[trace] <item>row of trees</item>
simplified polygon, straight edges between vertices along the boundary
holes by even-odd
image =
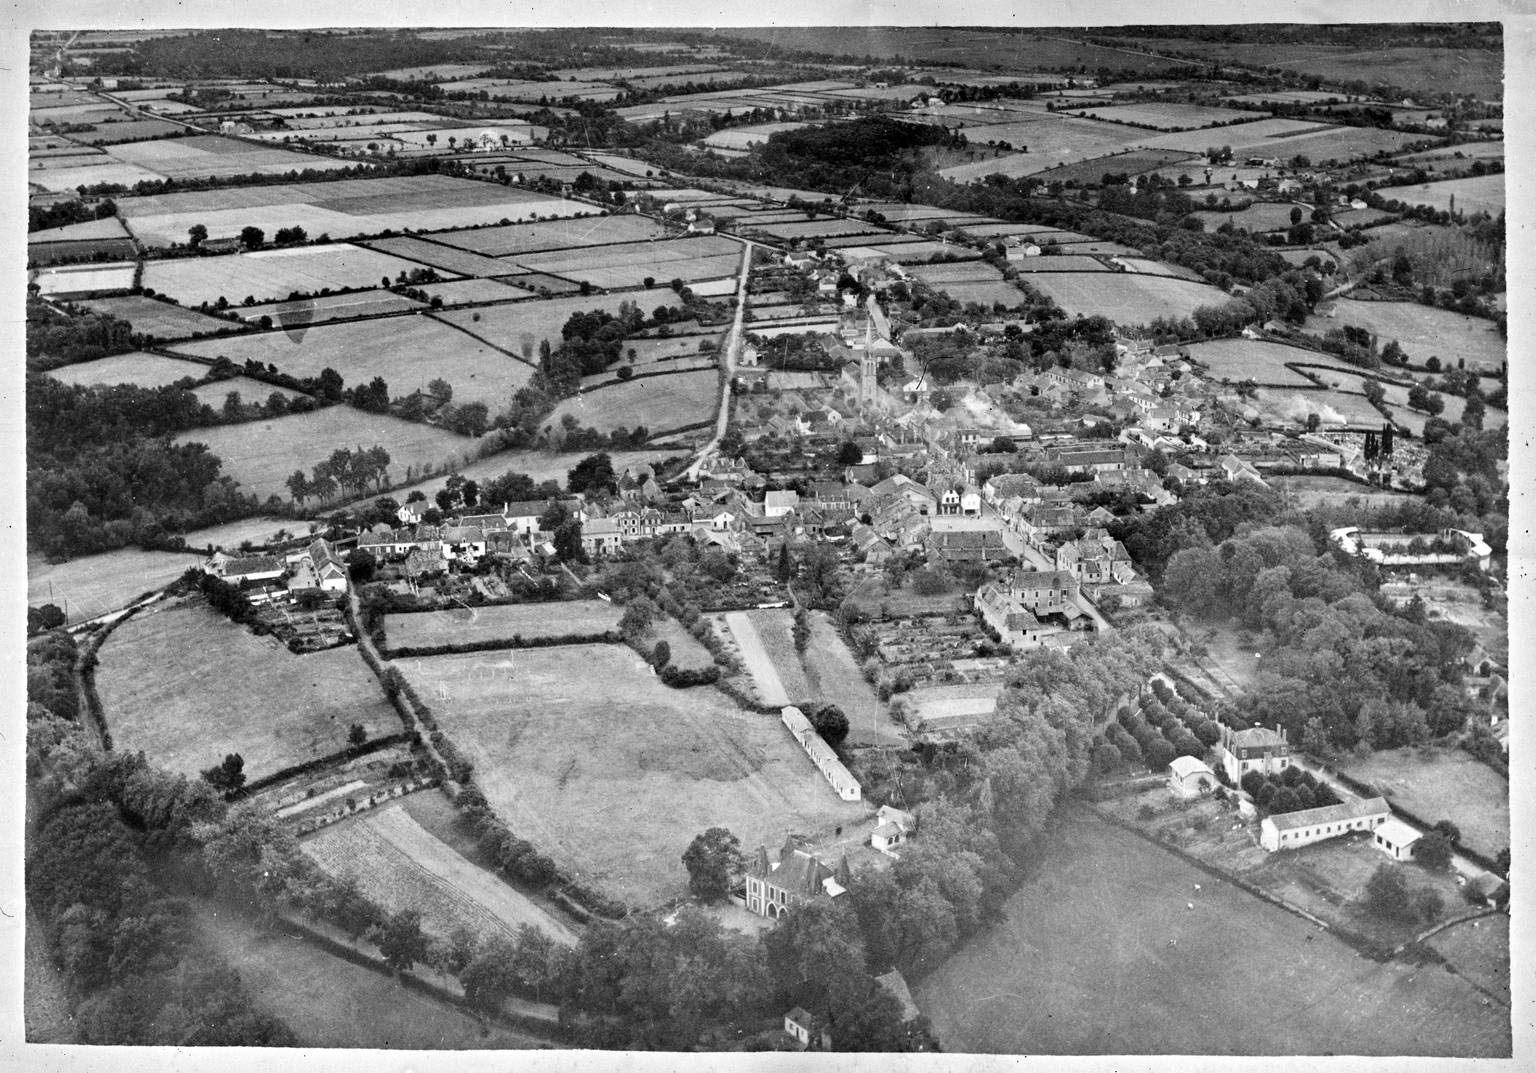
[[[301,504],[307,499],[316,499],[323,503],[341,494],[355,498],[363,495],[370,484],[380,488],[387,479],[391,457],[384,447],[376,445],[370,448],[338,448],[326,459],[316,464],[307,477],[301,469],[290,475],[285,483],[296,502]]]

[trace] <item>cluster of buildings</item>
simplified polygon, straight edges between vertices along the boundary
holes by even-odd
[[[219,550],[203,564],[203,571],[229,584],[240,586],[253,604],[262,604],[304,593],[339,594],[347,591],[349,571],[331,542],[317,538],[305,546],[284,554],[232,555]]]

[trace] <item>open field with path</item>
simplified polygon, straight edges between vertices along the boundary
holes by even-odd
[[[70,622],[80,621],[120,608],[140,595],[167,585],[201,560],[195,553],[153,551],[126,548],[51,564],[36,552],[27,556],[27,604],[37,606],[51,602],[68,612]]]
[[[862,806],[842,803],[775,717],[744,712],[712,689],[673,690],[661,684],[633,652],[623,646],[588,645],[518,651],[511,678],[476,676],[474,668],[505,656],[495,653],[399,660],[395,662],[435,711],[444,730],[475,762],[477,780],[496,810],[514,830],[585,879],[634,904],[655,904],[684,893],[688,877],[678,858],[696,834],[712,825],[727,826],[750,851],[760,843],[780,845],[788,832],[822,832],[866,814]]]

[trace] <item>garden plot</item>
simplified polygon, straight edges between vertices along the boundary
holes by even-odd
[[[364,894],[390,913],[409,909],[421,912],[424,931],[443,939],[459,927],[481,936],[498,931],[513,938],[521,925],[531,925],[562,944],[574,944],[575,936],[563,922],[493,874],[469,861],[420,825],[402,805],[392,803],[325,828],[300,844],[304,853],[335,878],[356,881]]]
[[[545,421],[556,428],[567,414],[576,418],[582,426],[604,432],[623,427],[632,430],[643,426],[654,436],[709,422],[719,401],[719,379],[714,369],[638,377],[563,400]]]
[[[468,333],[426,315],[326,324],[291,323],[275,330],[176,344],[177,352],[209,358],[227,357],[238,365],[252,359],[275,366],[282,372],[302,378],[317,377],[325,368],[335,369],[349,386],[383,377],[393,396],[406,395],[433,379],[443,378],[453,386],[455,402],[483,402],[490,406],[501,405],[530,378],[534,367]]]
[[[212,610],[199,595],[144,610],[114,630],[100,650],[97,685],[116,748],[131,751],[143,749],[153,764],[192,776],[234,751],[244,758],[247,778],[255,779],[291,765],[346,749],[349,726],[360,722],[372,737],[397,731],[401,723],[375,678],[351,646],[298,656],[270,637],[259,637]]]
[[[33,280],[42,296],[62,297],[117,290],[125,291],[133,287],[136,266],[134,262],[110,264],[94,264],[61,266],[39,270]]]
[[[1258,384],[1284,386],[1308,387],[1314,382],[1286,366],[1291,362],[1317,362],[1327,357],[1317,352],[1266,341],[1239,339],[1227,339],[1192,343],[1187,348],[1191,359],[1206,368],[1213,379],[1235,383],[1251,380]]]
[[[286,299],[291,293],[314,294],[330,289],[378,286],[385,279],[395,280],[400,273],[418,270],[419,264],[357,245],[340,243],[276,249],[226,255],[146,261],[142,285],[172,297],[184,305],[215,304],[220,297],[237,306],[249,295],[257,300]]]
[[[477,783],[508,825],[580,879],[633,904],[657,905],[684,894],[688,880],[679,857],[698,832],[715,825],[728,827],[746,847],[781,843],[787,830],[814,837],[868,814],[864,806],[841,802],[775,717],[742,711],[712,689],[673,690],[663,685],[636,654],[622,646],[586,645],[520,650],[511,679],[475,673],[488,657],[470,654],[395,661],[421,696],[428,698],[443,729],[475,764]]]
[[[463,310],[442,311],[431,315],[433,319],[466,331],[507,352],[521,354],[530,360],[535,360],[539,344],[547,338],[553,346],[560,341],[562,328],[574,313],[598,310],[616,312],[621,302],[633,300],[633,295],[609,295],[573,296]],[[659,289],[645,296],[645,304],[652,309],[660,305],[675,307],[681,303],[672,291]],[[457,389],[459,382],[450,376]]]
[[[1200,305],[1219,305],[1226,297],[1221,291],[1208,285],[1184,280],[1127,273],[1037,273],[1030,277],[1031,285],[1049,296],[1069,314],[1103,315],[1124,326],[1148,323],[1158,317],[1188,317]]]
[[[1358,326],[1376,334],[1382,343],[1395,339],[1416,363],[1437,355],[1443,362],[1465,360],[1469,369],[1497,371],[1506,359],[1506,345],[1493,322],[1464,314],[1409,302],[1360,301],[1344,298],[1338,300],[1334,317],[1311,316],[1304,324],[1304,330],[1320,335],[1331,329],[1346,325]]]
[[[385,634],[389,649],[426,648],[450,645],[458,646],[505,642],[510,649],[515,642],[571,635],[594,636],[616,631],[624,608],[605,600],[581,600],[492,606],[438,611],[389,614],[385,619]],[[515,652],[502,653],[514,667],[518,657]]]
[[[1442,211],[1472,213],[1483,212],[1495,217],[1505,211],[1506,184],[1504,174],[1497,174],[1469,177],[1411,186],[1380,187],[1376,192],[1385,199],[1426,206]]]
[[[236,307],[240,317],[248,323],[260,322],[264,317],[277,325],[306,324],[342,319],[393,314],[423,308],[423,302],[384,290],[376,289],[364,291],[282,302]]]
[[[229,321],[209,316],[165,302],[141,296],[131,295],[120,297],[87,300],[79,303],[95,312],[106,313],[129,322],[135,331],[164,339],[174,339],[226,329],[232,326]]]
[[[63,383],[88,387],[130,384],[145,388],[155,388],[167,386],[186,378],[200,380],[208,373],[208,366],[145,352],[132,352],[63,366],[49,371],[49,375]]]
[[[663,238],[669,234],[669,229],[645,216],[621,215],[545,221],[507,226],[496,226],[433,235],[433,240],[490,257],[592,246],[604,246]]]
[[[188,431],[177,435],[176,443],[201,442],[223,462],[223,473],[236,479],[243,493],[289,499],[286,479],[298,468],[307,473],[341,446],[369,448],[382,445],[391,455],[389,474],[392,481],[408,480],[410,474],[459,466],[478,455],[476,441],[438,428],[385,415],[368,413],[340,404],[309,413]]]
[[[187,569],[200,564],[203,556],[189,552],[162,552],[126,548],[51,565],[39,554],[27,555],[27,602],[31,607],[52,603],[67,613],[69,623],[78,622],[122,608],[141,595],[160,589],[179,578]]]
[[[131,231],[145,244],[162,245],[185,241],[187,229],[197,222],[207,226],[211,240],[235,238],[245,226],[258,226],[270,235],[282,227],[301,226],[311,235],[329,234],[336,240],[410,227],[419,230],[447,229],[497,221],[574,215],[591,209],[584,204],[489,183],[440,175],[425,175],[247,187],[123,198],[116,202]]]

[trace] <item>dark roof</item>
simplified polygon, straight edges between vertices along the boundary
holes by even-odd
[[[1278,830],[1282,831],[1335,822],[1345,822],[1381,814],[1391,814],[1386,800],[1380,797],[1366,799],[1352,799],[1342,803],[1270,816],[1268,820]]]

